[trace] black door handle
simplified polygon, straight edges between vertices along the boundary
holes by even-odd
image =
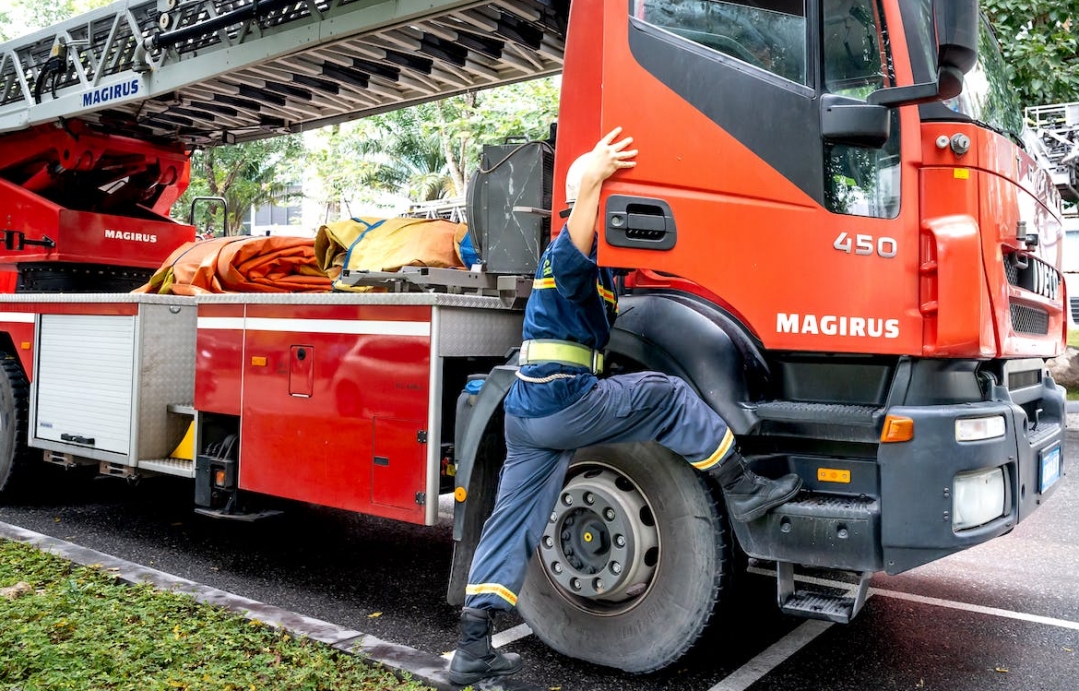
[[[613,195],[608,199],[606,207],[606,227],[605,239],[611,246],[666,250],[671,249],[676,243],[676,230],[673,215],[668,204],[664,200],[617,195]]]

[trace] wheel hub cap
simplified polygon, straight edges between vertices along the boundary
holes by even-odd
[[[641,594],[650,582],[655,571],[658,531],[645,498],[635,486],[620,474],[609,468],[593,468],[573,477],[562,491],[542,538],[540,554],[548,576],[564,590],[575,596],[611,602],[620,602]]]

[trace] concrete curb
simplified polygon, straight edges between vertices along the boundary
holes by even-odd
[[[364,633],[250,599],[42,534],[0,522],[0,537],[32,545],[41,550],[85,566],[95,565],[107,569],[126,582],[151,584],[158,590],[188,594],[200,602],[228,609],[249,619],[256,619],[262,622],[323,643],[346,653],[360,656],[366,661],[379,664],[399,674],[406,673],[416,680],[442,691],[456,691],[461,688],[448,680],[448,662],[441,657],[406,646],[385,641]],[[539,687],[501,679],[497,685],[479,684],[474,688],[510,691],[539,691]]]

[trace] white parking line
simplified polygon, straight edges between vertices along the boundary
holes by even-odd
[[[1079,622],[996,608],[951,601],[897,591],[871,589],[871,592],[879,596],[910,601],[942,607],[1006,618],[1074,630],[1079,630]]]
[[[492,636],[492,647],[499,648],[520,639],[532,634],[532,631],[527,624],[521,624],[504,631],[497,633]]]
[[[831,622],[807,620],[794,630],[715,685],[708,691],[744,691],[766,674],[781,664],[832,626]]]
[[[797,628],[715,685],[708,691],[744,691],[769,672],[784,662],[831,627],[833,623],[813,620],[808,620]],[[1079,622],[1060,619],[1002,609],[952,601],[891,590],[869,588],[867,599],[875,595],[935,606],[1075,630],[1079,630]],[[796,581],[834,588],[853,590],[856,586],[850,583],[806,576],[796,576]],[[747,571],[756,575],[775,576],[774,572],[750,566]]]
[[[832,622],[816,620],[807,620],[795,629],[761,653],[756,656],[712,687],[708,691],[744,691],[769,672],[784,662],[823,633],[833,626]],[[858,585],[848,583],[830,582],[830,587],[847,590],[850,596],[854,596]],[[774,575],[770,572],[754,567],[750,567],[746,571],[760,575]]]
[[[870,588],[868,594],[909,601],[940,607],[1035,623],[1073,630],[1079,630],[1079,622],[1015,611],[942,599],[886,589]],[[805,576],[795,576],[797,581],[834,588],[850,588],[851,584],[838,581]],[[747,571],[754,574],[766,576],[774,576],[773,572],[751,566]]]
[[[492,647],[497,648],[501,647],[532,634],[532,631],[527,624],[521,624],[504,631],[492,635],[491,641]],[[453,651],[442,653],[441,658],[448,660],[452,659],[453,655]]]

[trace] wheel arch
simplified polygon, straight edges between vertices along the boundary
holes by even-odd
[[[772,374],[757,342],[733,316],[713,305],[682,294],[651,293],[620,297],[620,315],[612,330],[607,358],[613,362],[631,361],[641,367],[681,377],[728,423],[736,435],[746,434],[757,428],[759,419],[746,403],[763,399],[771,386]]]

